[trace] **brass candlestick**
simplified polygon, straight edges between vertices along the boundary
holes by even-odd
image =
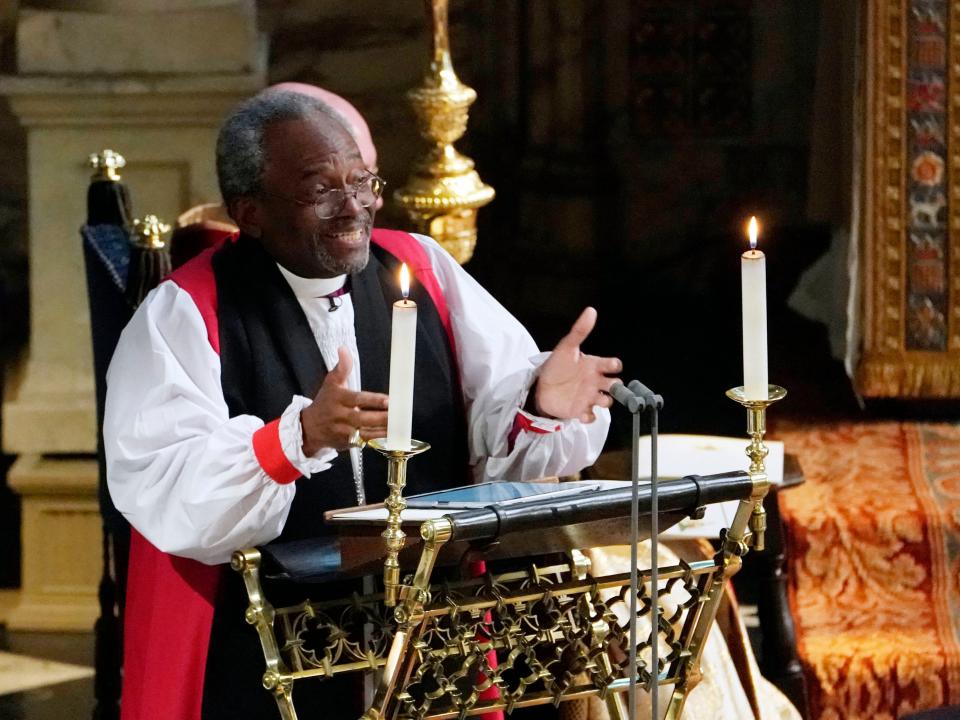
[[[400,583],[398,555],[405,543],[405,534],[401,528],[401,514],[407,503],[402,495],[406,482],[406,471],[408,459],[429,449],[429,443],[416,440],[411,440],[411,447],[406,450],[389,449],[386,445],[386,437],[368,441],[369,446],[387,458],[388,464],[388,482],[389,494],[384,504],[388,510],[387,526],[381,535],[385,540],[387,553],[384,562],[384,603],[388,608],[397,605]]]
[[[764,460],[769,451],[763,440],[766,430],[766,408],[785,397],[787,392],[784,388],[776,385],[768,385],[768,398],[759,400],[747,399],[743,385],[726,391],[727,396],[747,409],[747,431],[751,438],[751,442],[745,450],[751,461],[749,472],[752,476],[762,476],[766,480],[766,472]],[[766,527],[766,519],[762,496],[755,504],[749,522],[753,549],[761,552],[764,548],[764,534]]]

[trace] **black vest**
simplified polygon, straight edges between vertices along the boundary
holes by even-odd
[[[227,244],[212,258],[217,290],[222,385],[230,415],[252,414],[268,422],[280,416],[295,394],[314,397],[327,372],[310,326],[296,298],[273,260],[254,239],[243,236],[235,243]],[[406,495],[469,483],[466,424],[456,365],[436,307],[423,287],[414,282],[410,295],[418,304],[415,375],[413,437],[431,443],[431,449],[409,462]],[[207,664],[202,717],[240,719],[278,716],[274,700],[259,684],[265,666],[255,630],[242,620],[247,599],[238,575],[228,572],[216,606]],[[350,276],[362,390],[388,392],[391,304],[399,298],[398,278],[399,260],[371,242],[370,261],[364,270]],[[295,498],[279,542],[331,533],[322,521],[323,511],[357,504],[349,453],[340,453],[330,469],[310,478],[298,478]],[[357,676],[299,683],[294,689],[294,699],[301,717],[358,717],[360,693]],[[381,502],[386,494],[386,462],[377,452],[365,448],[363,458],[367,502]],[[303,597],[318,599],[330,591],[312,586],[303,589]],[[280,592],[280,602],[294,602],[287,590]]]
[[[293,292],[271,258],[256,241],[242,236],[237,243],[225,247],[213,260],[217,287],[222,384],[230,415],[252,414],[268,422],[280,416],[295,393],[314,398],[327,372],[309,324]],[[418,303],[413,432],[415,438],[431,443],[431,450],[409,463],[406,495],[461,485],[468,481],[465,419],[457,374],[448,340],[432,299],[416,282],[410,296]],[[399,260],[372,243],[370,261],[364,270],[350,277],[363,390],[387,393],[388,387],[392,303],[399,298],[398,282]],[[328,532],[318,521],[324,510],[357,505],[349,453],[340,453],[330,469],[310,479],[298,479],[296,497],[280,540],[295,540]],[[386,494],[386,462],[380,454],[368,448],[363,451],[366,501],[381,502]]]

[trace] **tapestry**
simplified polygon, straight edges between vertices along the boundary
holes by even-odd
[[[798,651],[806,672],[811,720],[892,720],[907,712],[960,703],[960,427],[948,424],[854,423],[779,429],[775,437],[785,442],[786,451],[798,455],[806,483],[780,493],[779,501],[787,537],[790,596],[796,624]]]
[[[960,95],[956,91],[960,77],[960,3],[943,0],[877,0],[862,4],[863,39],[857,101],[861,106],[856,162],[863,172],[858,207],[862,207],[862,243],[857,252],[859,282],[863,292],[857,311],[862,327],[862,353],[855,373],[858,392],[865,397],[960,398],[960,246],[960,204],[955,202],[960,165]]]
[[[910,350],[947,350],[947,177],[946,168],[947,146],[945,93],[948,84],[946,43],[947,0],[912,0],[907,25],[908,56],[907,129],[907,196],[909,207],[906,219],[909,239],[907,251],[907,315],[905,345]]]

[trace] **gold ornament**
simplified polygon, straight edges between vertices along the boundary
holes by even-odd
[[[394,192],[394,199],[407,213],[416,231],[432,236],[462,265],[471,258],[476,244],[476,219],[478,209],[491,201],[496,193],[492,187],[483,183],[475,169],[473,161],[456,150],[452,144],[466,132],[469,108],[476,98],[476,92],[459,80],[452,66],[449,44],[447,0],[426,0],[426,7],[432,28],[432,59],[422,85],[407,94],[416,115],[421,135],[431,143],[426,155],[414,164],[414,169],[405,186]]]

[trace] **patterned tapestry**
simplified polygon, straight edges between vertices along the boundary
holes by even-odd
[[[866,30],[861,54],[864,152],[862,284],[863,288],[863,354],[855,376],[860,393],[872,397],[960,397],[960,292],[960,236],[960,204],[950,199],[960,188],[956,180],[960,167],[960,99],[955,91],[960,77],[960,41],[951,42],[951,29],[960,27],[960,3],[947,0],[878,0],[863,4]]]
[[[947,225],[946,128],[947,118],[945,98],[947,83],[946,23],[947,0],[913,0],[908,21],[908,42],[907,147],[909,171],[907,179],[908,214],[907,219],[909,237],[908,254],[906,347],[912,350],[947,350]]]
[[[944,424],[843,424],[776,432],[776,438],[799,457],[807,483],[778,495],[788,539],[791,601],[796,622],[798,650],[805,668],[812,720],[893,720],[906,712],[960,703],[960,427]]]

